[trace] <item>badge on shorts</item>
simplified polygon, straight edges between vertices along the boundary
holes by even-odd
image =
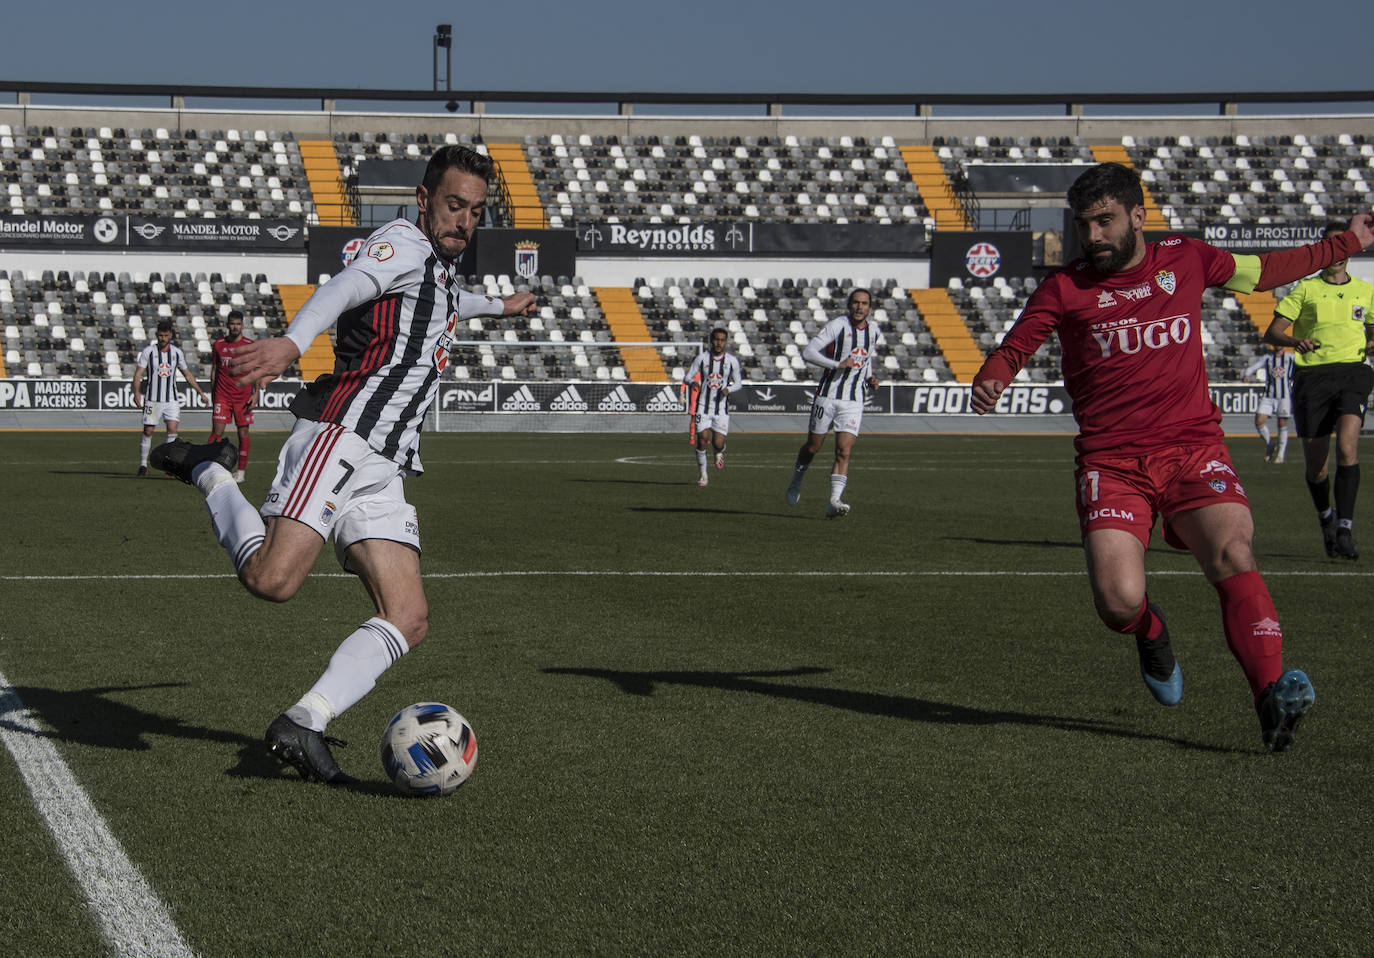
[[[1223,480],[1217,479],[1213,479],[1208,482],[1208,484],[1216,493],[1221,494],[1225,492],[1228,484]]]
[[[334,503],[326,501],[320,515],[320,519],[321,523],[326,525],[330,523],[336,512],[336,507]]]

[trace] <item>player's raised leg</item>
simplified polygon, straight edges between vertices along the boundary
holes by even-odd
[[[1141,675],[1150,693],[1161,704],[1172,707],[1181,701],[1183,686],[1181,667],[1172,651],[1168,630],[1160,607],[1148,599],[1144,563],[1145,547],[1134,533],[1118,528],[1105,528],[1090,531],[1083,541],[1095,609],[1102,620],[1111,630],[1135,637]]]

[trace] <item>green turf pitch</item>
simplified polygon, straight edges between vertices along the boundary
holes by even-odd
[[[36,717],[102,818],[167,909],[187,946],[202,956],[451,955],[1367,954],[1374,936],[1370,748],[1374,679],[1368,606],[1374,557],[1347,564],[1326,559],[1298,464],[1265,467],[1257,437],[1231,444],[1256,510],[1258,554],[1286,630],[1286,662],[1312,675],[1319,701],[1288,755],[1264,754],[1243,678],[1224,645],[1215,594],[1187,556],[1153,543],[1151,593],[1165,608],[1187,683],[1180,707],[1159,708],[1140,683],[1132,641],[1106,632],[1092,612],[1072,507],[1071,446],[1067,438],[863,437],[856,446],[845,520],[824,519],[829,444],[792,510],[782,501],[799,436],[736,435],[707,488],[697,488],[694,454],[682,436],[427,435],[424,477],[406,484],[420,515],[432,628],[427,642],[391,669],[370,696],[331,725],[341,766],[364,781],[356,791],[309,786],[265,761],[257,743],[270,720],[311,685],[339,641],[373,610],[328,550],[300,594],[284,607],[253,600],[234,582],[197,493],[167,478],[134,479],[137,434],[3,434],[4,550],[0,554],[0,671]],[[0,755],[0,952],[18,955],[100,955],[101,932],[51,835],[11,755]],[[481,750],[473,780],[446,800],[404,799],[384,781],[377,751],[383,724],[406,703],[444,700],[473,722]],[[245,492],[263,497],[282,434],[258,434]]]

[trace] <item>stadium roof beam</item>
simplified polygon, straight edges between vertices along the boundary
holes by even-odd
[[[469,101],[473,113],[484,113],[490,104],[580,104],[610,108],[624,115],[632,115],[636,105],[757,107],[766,116],[780,116],[785,107],[909,108],[915,116],[930,116],[936,106],[966,106],[983,108],[1044,106],[1062,110],[1065,115],[1080,115],[1086,106],[1126,107],[1216,104],[1219,115],[1235,115],[1242,104],[1363,104],[1366,109],[1374,105],[1374,90],[1114,93],[901,94],[724,92],[592,91],[395,90],[366,88],[271,87],[169,84],[117,84],[0,80],[0,91],[11,91],[20,105],[31,105],[34,95],[72,97],[91,96],[105,102],[111,97],[165,98],[175,110],[185,108],[186,100],[196,98],[235,101],[311,100],[319,102],[323,111],[333,111],[339,101],[383,103],[435,104],[436,110],[453,110],[457,101]]]

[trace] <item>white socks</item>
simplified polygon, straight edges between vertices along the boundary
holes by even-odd
[[[148,466],[149,453],[151,448],[152,436],[143,435],[140,441],[140,464],[143,468]]]
[[[697,462],[703,474],[707,469],[707,453],[705,449],[699,449],[696,453]]]
[[[847,476],[839,474],[832,473],[830,477],[830,501],[837,503],[841,501],[844,492],[847,484]]]
[[[409,650],[407,642],[394,625],[379,617],[374,617],[365,622],[340,645],[333,655],[326,670],[315,684],[287,714],[293,721],[317,731],[323,731],[330,720],[353,705],[371,690],[382,673]]]
[[[259,512],[241,493],[231,474],[215,462],[198,466],[194,473],[196,484],[206,495],[206,505],[210,514],[215,535],[233,562],[236,571],[240,570],[249,557],[261,547],[265,539],[265,524]]]

